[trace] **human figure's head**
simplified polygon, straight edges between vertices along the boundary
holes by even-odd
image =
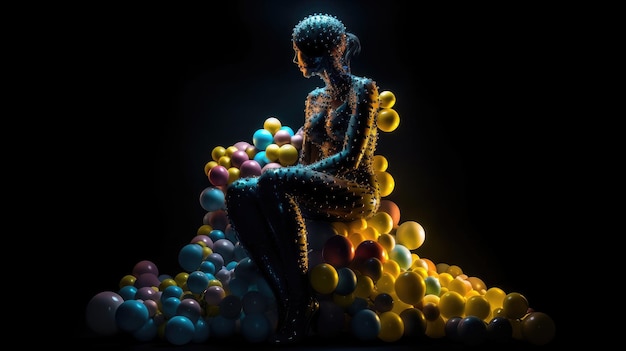
[[[293,48],[295,52],[294,63],[297,63],[303,74],[307,77],[320,73],[325,70],[332,68],[349,71],[349,61],[352,55],[360,52],[360,44],[356,36],[347,32],[345,26],[340,20],[333,16],[325,14],[316,14],[308,16],[302,20],[294,27],[292,35]]]

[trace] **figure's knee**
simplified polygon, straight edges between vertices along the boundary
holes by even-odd
[[[225,193],[225,198],[227,207],[231,208],[238,207],[249,202],[254,200],[257,196],[257,178],[241,178],[234,181],[230,184],[228,186]]]

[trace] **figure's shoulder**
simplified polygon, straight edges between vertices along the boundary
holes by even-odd
[[[352,76],[353,82],[353,86],[355,87],[357,92],[363,94],[369,94],[378,90],[376,83],[373,79],[366,77],[356,76]]]
[[[311,98],[315,98],[321,96],[325,90],[324,88],[318,87],[317,87],[308,94],[308,97]]]

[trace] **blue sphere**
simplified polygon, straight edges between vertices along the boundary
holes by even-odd
[[[369,309],[362,309],[355,314],[350,321],[350,326],[352,334],[358,339],[363,341],[367,341],[376,340],[381,329],[381,322],[379,317],[373,310]]]
[[[225,195],[223,191],[217,188],[213,187],[207,187],[201,192],[200,197],[200,204],[203,209],[209,212],[220,210],[225,208]]]
[[[196,271],[200,266],[203,260],[204,252],[202,245],[191,243],[186,245],[179,251],[178,260],[180,265],[185,271],[190,272]]]
[[[269,319],[265,314],[256,313],[247,315],[241,320],[241,332],[246,340],[254,343],[263,341],[267,339],[269,335],[272,330]]]
[[[165,329],[164,333],[166,340],[175,345],[183,345],[188,343],[192,341],[194,336],[195,331],[195,327],[191,320],[184,316],[174,316],[168,320]]]
[[[131,333],[140,329],[149,319],[149,312],[147,307],[140,300],[127,300],[118,306],[116,311],[115,318],[116,323],[120,330]]]
[[[253,143],[256,148],[260,150],[264,150],[268,147],[267,146],[273,143],[273,136],[271,132],[267,130],[262,128],[263,129],[258,129],[253,135]]]
[[[187,279],[187,286],[192,293],[197,294],[201,294],[208,287],[209,283],[209,277],[203,271],[194,271],[190,273]]]

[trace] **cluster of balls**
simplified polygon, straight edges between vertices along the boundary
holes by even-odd
[[[409,220],[401,221],[400,208],[392,201],[383,198],[379,210],[373,217],[345,223],[308,221],[309,241],[309,281],[320,302],[319,314],[310,333],[322,337],[332,337],[350,334],[360,341],[394,342],[404,338],[448,339],[470,345],[478,345],[486,341],[503,342],[517,340],[543,346],[554,338],[555,324],[549,315],[532,309],[526,297],[518,292],[506,292],[498,287],[488,287],[479,277],[466,275],[460,266],[434,262],[416,253],[425,241],[425,230],[417,221]],[[277,326],[276,300],[267,282],[238,240],[225,211],[223,187],[238,177],[259,175],[265,167],[287,166],[296,162],[301,139],[288,128],[282,127],[277,119],[271,118],[254,135],[252,144],[240,143],[229,149],[215,148],[205,171],[212,184],[200,194],[200,204],[207,212],[195,235],[178,253],[178,262],[183,270],[174,276],[160,273],[156,264],[148,260],[139,261],[120,281],[118,289],[98,293],[89,302],[86,309],[86,321],[91,330],[101,335],[111,335],[121,332],[129,333],[139,341],[163,340],[175,345],[209,342],[241,335],[248,343],[265,342]],[[381,97],[379,129],[390,132],[398,126],[399,117],[392,107],[396,97],[386,91]],[[383,156],[378,156],[375,167],[380,174],[386,174],[387,162]],[[379,176],[386,183],[384,193],[393,191],[393,177]]]

